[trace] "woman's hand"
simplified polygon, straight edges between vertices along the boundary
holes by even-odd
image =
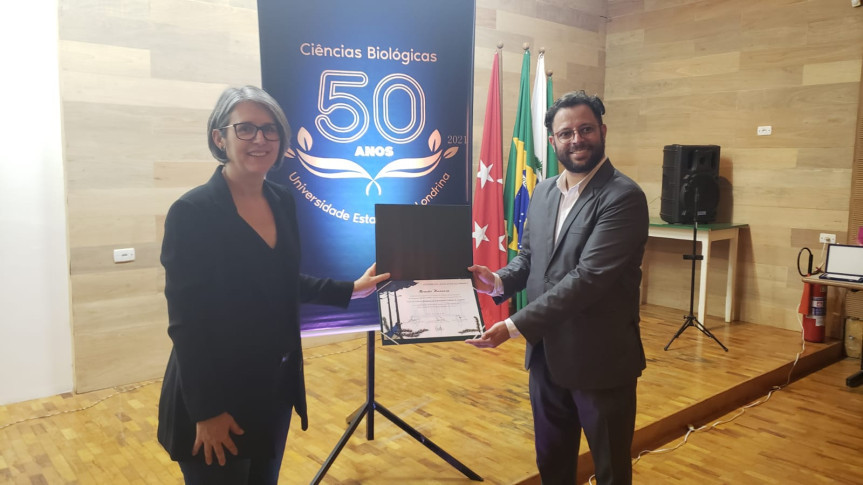
[[[196,422],[196,437],[192,452],[195,457],[203,446],[206,465],[212,465],[214,452],[220,466],[224,466],[226,462],[225,448],[235,457],[238,453],[238,449],[231,438],[230,433],[238,435],[244,434],[244,430],[239,426],[231,415],[225,412],[217,416],[203,421]]]
[[[390,277],[390,273],[385,273],[380,275],[376,275],[376,263],[373,263],[364,273],[361,277],[354,282],[354,287],[351,298],[354,299],[363,298],[374,292],[377,284],[384,281]]]

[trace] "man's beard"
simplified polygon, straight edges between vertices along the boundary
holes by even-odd
[[[598,145],[591,146],[591,154],[587,161],[583,164],[577,165],[571,160],[568,145],[555,150],[558,159],[566,170],[573,173],[588,173],[596,167],[605,157],[604,148],[605,150],[604,136],[600,141]]]

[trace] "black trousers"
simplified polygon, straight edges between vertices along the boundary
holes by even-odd
[[[220,466],[213,456],[213,465],[207,465],[203,459],[203,451],[199,451],[199,455],[195,460],[187,461],[180,461],[179,465],[184,476],[185,485],[277,485],[279,473],[291,420],[291,412],[289,407],[287,412],[282,416],[282,422],[273,424],[278,430],[275,454],[274,458],[229,459],[224,466]],[[230,453],[226,450],[226,455],[230,457]]]
[[[552,382],[546,361],[544,349],[541,344],[534,348],[530,365],[529,389],[534,421],[536,455],[537,464],[543,485],[571,485],[576,483],[576,467],[582,429],[585,434],[595,465],[597,485],[630,485],[632,481],[631,446],[634,432],[636,408],[636,379],[629,385],[604,389],[566,389]]]

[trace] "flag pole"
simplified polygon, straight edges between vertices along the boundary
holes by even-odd
[[[498,63],[498,95],[500,103],[500,108],[501,116],[504,111],[503,96],[503,88],[502,77],[503,71],[502,66],[503,62],[502,55],[504,44],[501,40],[497,43]],[[500,140],[504,140],[503,135],[503,123],[500,123]],[[508,241],[505,241],[505,248],[508,243]]]
[[[546,133],[543,124],[545,109],[539,112],[534,112],[533,102],[539,101],[532,98],[532,121],[534,132],[534,148],[539,164],[539,169],[537,173],[537,181],[544,180],[547,176],[548,167],[547,154],[547,147],[545,151],[540,150],[540,146],[547,146],[548,142],[543,139],[546,137],[537,137],[536,129],[537,125],[541,126],[539,134]],[[539,77],[542,73],[544,82],[542,86],[538,86],[534,83],[534,89],[547,89],[547,78],[544,71],[545,59],[544,60],[545,46],[540,46],[537,58],[537,66],[535,74],[535,79],[539,81]],[[541,100],[543,105],[547,102],[547,93],[546,91],[545,99]],[[543,72],[538,71],[541,63],[543,67]],[[541,117],[537,120],[535,116],[541,113]],[[536,96],[535,90],[532,96]],[[547,108],[545,105],[541,107]]]

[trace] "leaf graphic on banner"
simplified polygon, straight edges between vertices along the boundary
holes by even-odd
[[[297,134],[297,139],[300,146],[304,151],[309,152],[312,146],[312,138],[308,131],[303,127],[301,127]]]
[[[422,158],[406,158],[395,160],[385,165],[374,178],[359,164],[351,160],[336,158],[317,157],[307,153],[313,143],[310,133],[304,128],[300,128],[297,134],[298,143],[303,150],[288,148],[285,152],[285,156],[298,159],[305,168],[314,175],[325,178],[341,179],[352,178],[364,178],[369,180],[365,191],[368,196],[372,185],[377,187],[379,196],[383,191],[377,180],[383,178],[414,178],[423,176],[434,170],[442,158],[452,158],[458,151],[458,147],[450,147],[442,156],[441,151],[437,151],[441,141],[441,135],[437,129],[429,137],[428,144],[433,154]]]
[[[440,144],[441,140],[441,136],[438,130],[435,130],[430,136],[428,142],[429,147],[431,152],[436,152]]]
[[[408,158],[396,160],[388,164],[376,175],[375,180],[382,178],[413,178],[422,176],[432,171],[437,165],[440,159],[440,151],[425,158]]]
[[[305,168],[316,175],[327,178],[367,178],[372,180],[371,175],[360,165],[350,160],[335,158],[325,158],[317,157],[298,151],[299,159]]]
[[[325,178],[365,178],[370,180],[366,187],[366,195],[368,195],[372,185],[377,186],[379,195],[383,194],[380,186],[363,167],[353,161],[344,159],[315,157],[303,152],[298,152],[300,161],[305,168],[315,175]]]

